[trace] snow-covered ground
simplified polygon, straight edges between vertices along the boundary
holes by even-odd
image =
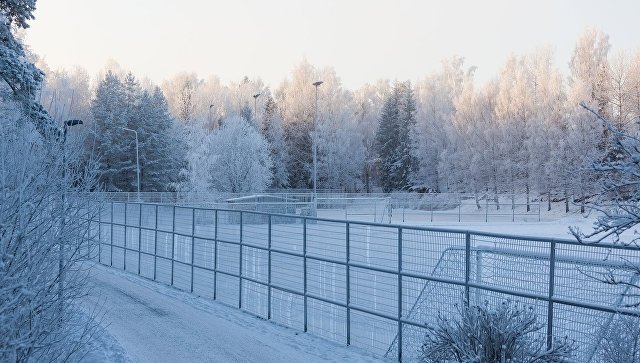
[[[195,296],[131,274],[96,265],[90,280],[94,287],[85,302],[85,308],[91,309],[97,306],[105,306],[103,325],[106,331],[94,342],[93,350],[83,361],[88,362],[314,362],[372,362],[378,359],[356,348],[342,346],[301,332],[272,323],[230,307]]]

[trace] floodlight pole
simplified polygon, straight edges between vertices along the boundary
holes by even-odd
[[[312,139],[313,149],[313,188],[314,208],[317,212],[317,139],[317,134],[318,112],[318,88],[324,81],[317,81],[312,84],[315,86],[315,106],[314,127]]]
[[[139,156],[139,147],[138,136],[137,131],[125,127],[121,127],[121,129],[132,132],[135,134],[136,147],[136,162],[137,182],[137,197],[139,203],[141,201],[140,196],[140,177]]]

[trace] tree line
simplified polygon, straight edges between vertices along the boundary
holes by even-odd
[[[595,118],[578,105],[583,101],[625,131],[637,132],[640,112],[640,51],[631,56],[621,53],[611,56],[608,35],[592,28],[578,38],[565,76],[554,62],[554,52],[546,46],[525,54],[509,56],[497,75],[480,86],[474,79],[475,69],[458,56],[443,60],[441,69],[416,82],[381,80],[350,91],[344,88],[332,67],[319,69],[304,60],[273,90],[259,79],[245,79],[223,85],[217,77],[202,79],[191,73],[178,74],[158,87],[148,80],[139,80],[112,64],[93,87],[85,70],[47,71],[47,82],[39,97],[51,114],[87,117],[92,135],[87,144],[100,158],[104,172],[101,180],[108,190],[134,190],[135,180],[133,137],[121,128],[140,129],[141,147],[142,189],[146,191],[164,190],[221,191],[249,192],[270,188],[313,188],[313,143],[317,145],[318,188],[357,192],[406,190],[473,193],[479,197],[495,198],[499,193],[522,193],[532,198],[542,193],[551,198],[584,198],[591,194],[596,176],[590,165],[597,161],[616,157],[607,132]],[[246,168],[256,183],[221,182],[231,169]],[[241,151],[222,147],[233,123],[246,123],[236,128],[246,130],[235,144]],[[314,82],[319,81],[317,103]],[[249,160],[258,160],[256,165],[247,165]]]

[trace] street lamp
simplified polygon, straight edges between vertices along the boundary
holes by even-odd
[[[317,81],[312,84],[315,86],[315,108],[314,127],[312,140],[313,146],[313,185],[314,205],[317,209],[316,201],[317,197],[317,140],[316,142],[317,134],[318,110],[318,88],[324,81]]]
[[[212,109],[214,106],[215,105],[211,104],[209,106],[209,122],[211,126],[212,127],[213,127],[212,110]]]
[[[140,177],[139,156],[139,150],[138,135],[136,131],[125,127],[120,127],[121,129],[132,132],[135,134],[136,147],[136,162],[137,182],[137,197],[138,201],[141,201],[140,196]]]
[[[65,278],[64,273],[64,257],[65,255],[63,242],[61,239],[59,246],[59,261],[58,268],[59,277],[58,292],[60,315],[60,322],[62,322],[64,306],[64,300],[63,296],[64,292],[64,282]],[[63,121],[62,155],[62,183],[66,183],[66,159],[65,146],[68,127],[84,124],[82,120],[74,119]],[[62,204],[62,208],[61,212],[62,214],[60,230],[61,232],[66,223],[65,198],[66,190],[63,189],[61,197]]]
[[[254,117],[256,120],[257,122],[257,99],[261,94],[262,93],[257,93],[253,95],[254,101]]]

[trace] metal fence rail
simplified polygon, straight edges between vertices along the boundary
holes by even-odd
[[[446,229],[335,220],[247,211],[199,208],[157,204],[110,202],[103,204],[94,232],[99,236],[98,257],[100,263],[118,268],[237,307],[267,319],[338,342],[361,347],[380,355],[409,361],[417,358],[427,327],[436,322],[438,314],[456,314],[456,304],[497,304],[507,299],[518,300],[532,306],[546,326],[542,336],[550,345],[554,339],[565,336],[577,341],[576,361],[587,362],[592,360],[604,335],[625,315],[635,316],[638,311],[624,307],[629,304],[628,287],[604,284],[597,278],[610,274],[623,281],[635,283],[640,262],[640,250],[626,246],[585,245],[569,240],[524,237]]]

